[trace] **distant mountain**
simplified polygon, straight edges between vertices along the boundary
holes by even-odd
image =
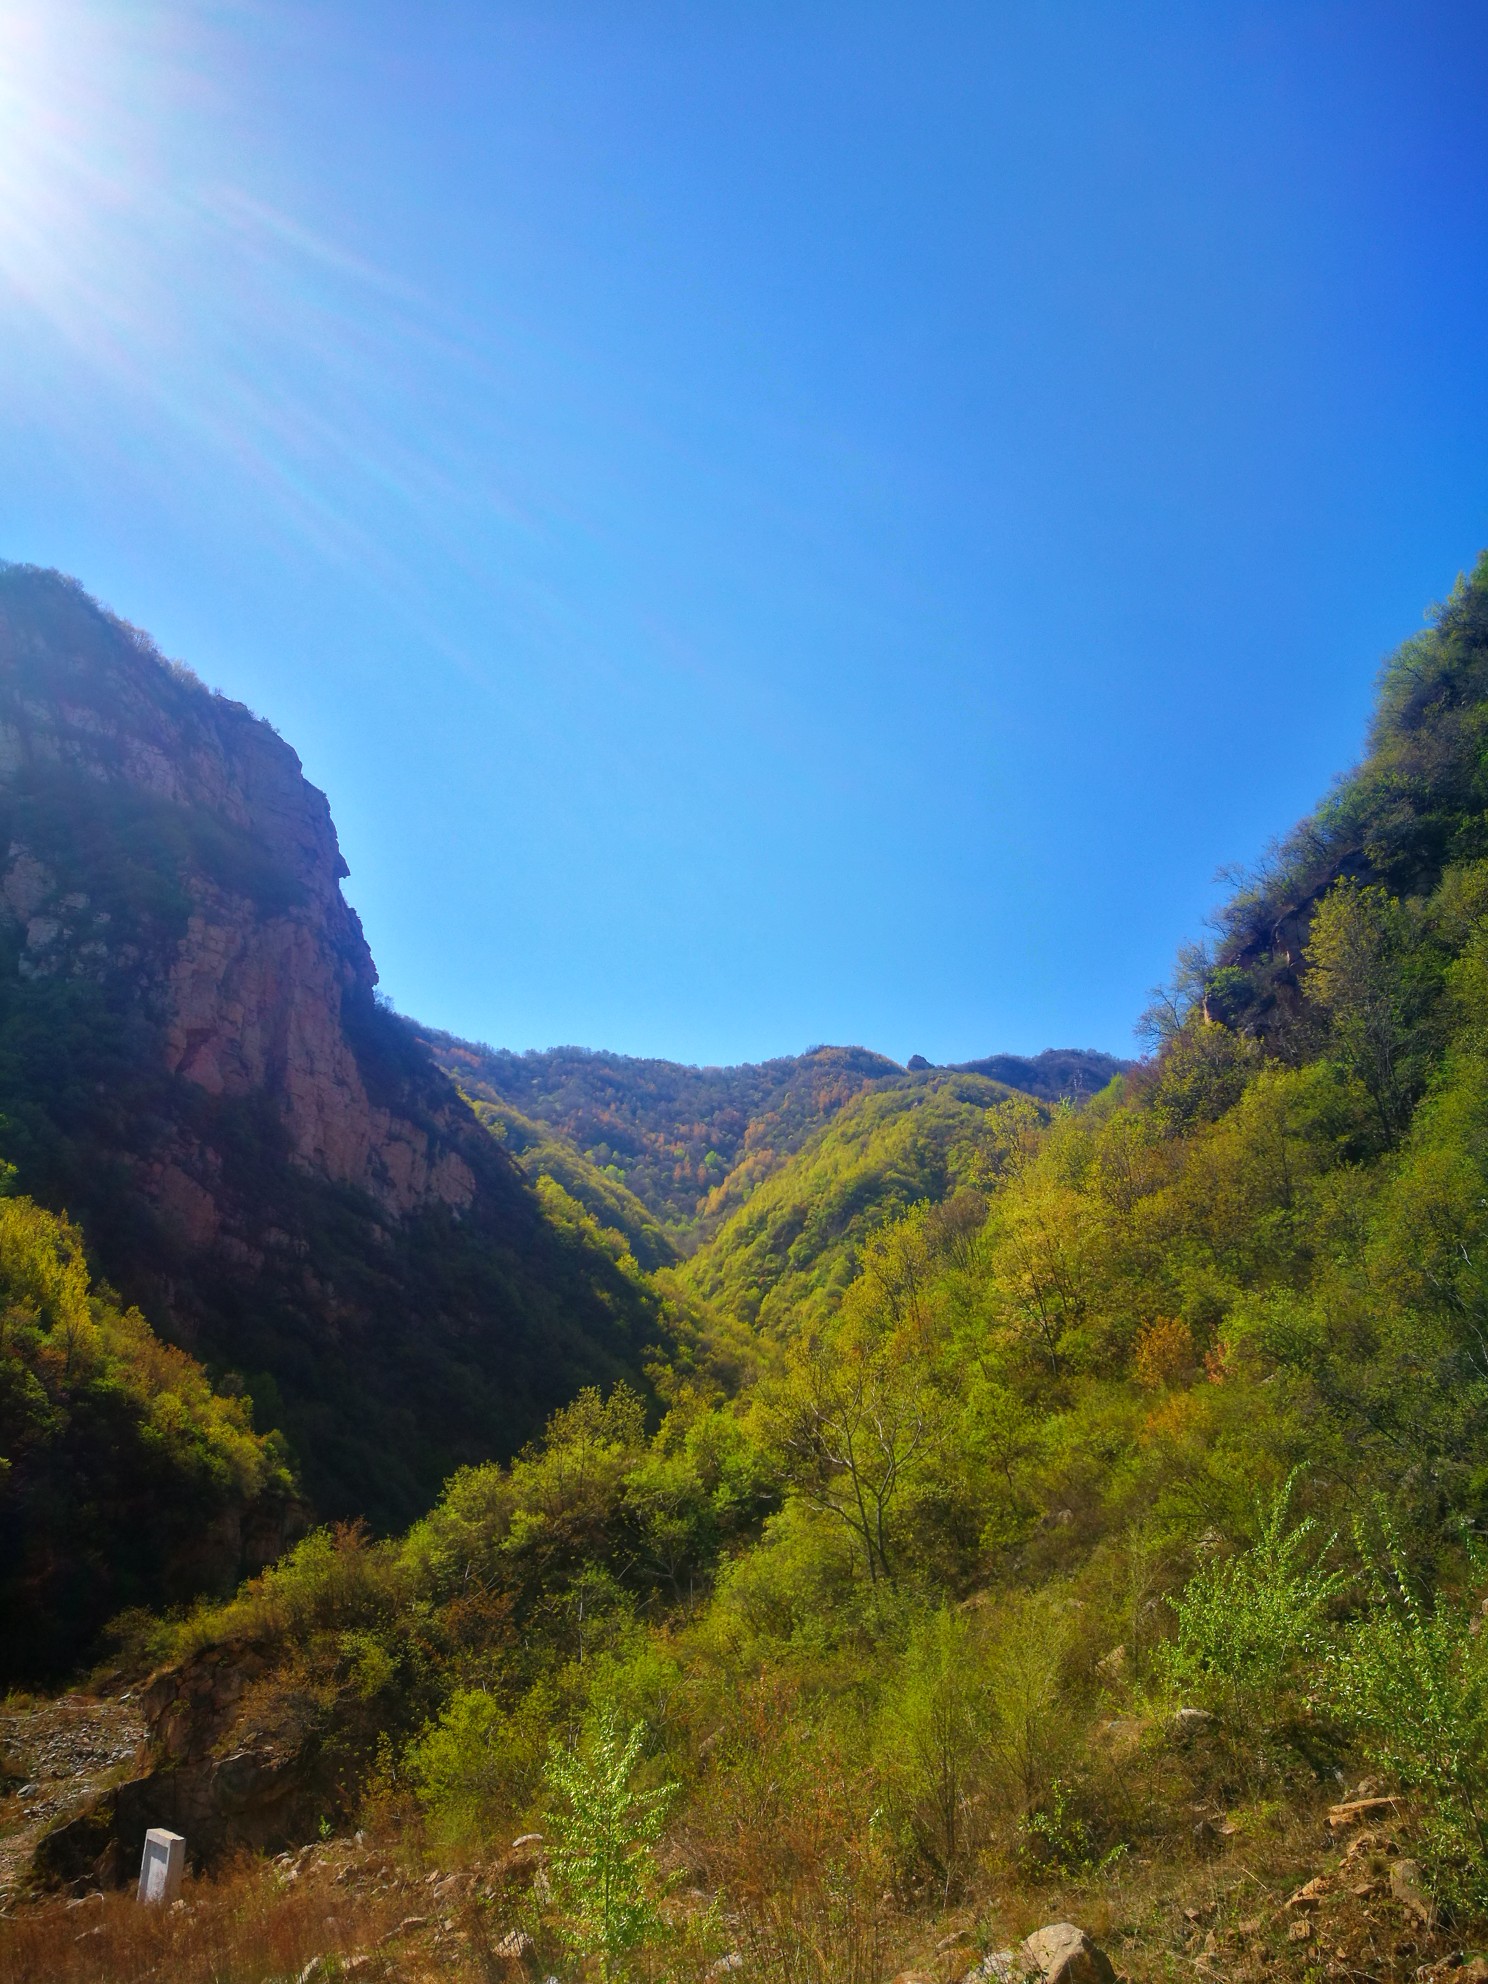
[[[518,1053],[477,1045],[435,1030],[419,1029],[433,1057],[471,1099],[509,1107],[555,1131],[596,1167],[626,1187],[685,1248],[718,1227],[758,1186],[853,1099],[876,1088],[914,1086],[926,1064],[917,1056],[910,1069],[864,1048],[824,1046],[759,1064],[704,1068],[573,1047]],[[1004,1055],[962,1065],[950,1072],[982,1075],[1045,1100],[1085,1100],[1132,1064],[1095,1050],[1049,1050],[1034,1058]]]
[[[1017,1091],[972,1072],[928,1071],[902,1082],[870,1089],[853,1098],[754,1190],[703,1243],[681,1271],[684,1285],[718,1315],[754,1330],[798,1329],[829,1312],[858,1270],[864,1241],[917,1204],[940,1205],[963,1186],[974,1187],[990,1169],[987,1112],[1015,1098]]]
[[[1033,1057],[1000,1054],[951,1066],[954,1072],[978,1074],[1046,1100],[1082,1102],[1103,1089],[1117,1076],[1130,1071],[1135,1063],[1092,1049],[1048,1049]]]
[[[0,565],[0,1157],[17,1166],[21,1190],[80,1221],[97,1268],[160,1328],[252,1396],[259,1427],[282,1426],[316,1508],[389,1522],[418,1513],[457,1463],[513,1450],[582,1385],[637,1371],[659,1330],[657,1301],[637,1268],[557,1186],[540,1187],[481,1125],[411,1031],[375,998],[376,973],[358,920],[341,895],[342,862],[325,797],[306,782],[291,747],[245,708],[211,692],[57,573]]]

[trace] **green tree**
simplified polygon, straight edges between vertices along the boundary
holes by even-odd
[[[570,1948],[582,1959],[597,1958],[602,1984],[625,1977],[631,1956],[666,1928],[656,1897],[662,1885],[653,1854],[677,1787],[673,1783],[642,1791],[635,1782],[645,1737],[645,1726],[638,1722],[626,1729],[613,1706],[599,1709],[583,1743],[571,1751],[554,1742],[544,1774],[553,1800],[548,1823],[556,1843],[549,1868],[553,1891],[564,1916],[562,1932]]]
[[[1345,878],[1335,884],[1316,909],[1306,950],[1308,995],[1330,1018],[1333,1036],[1347,1064],[1369,1093],[1387,1144],[1397,1141],[1407,1120],[1409,1089],[1404,1062],[1409,1017],[1404,962],[1411,938],[1410,918],[1400,903],[1382,887]]]

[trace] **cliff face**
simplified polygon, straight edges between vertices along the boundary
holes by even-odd
[[[581,1380],[610,1375],[632,1361],[631,1331],[650,1327],[646,1301],[582,1235],[554,1232],[537,1197],[405,1026],[375,1001],[376,972],[357,917],[341,896],[343,863],[325,797],[304,779],[297,755],[264,721],[205,687],[58,575],[0,566],[0,1150],[39,1198],[80,1215],[104,1272],[200,1354],[234,1370],[286,1425],[327,1506],[402,1514],[433,1489],[449,1463],[512,1445]],[[375,1452],[380,1388],[398,1458]]]
[[[141,799],[226,831],[247,857],[237,875],[215,875],[200,857],[179,872],[186,923],[173,945],[140,943],[140,931],[116,931],[114,914],[68,882],[18,827],[6,853],[0,896],[22,942],[16,968],[25,978],[126,976],[159,1029],[161,1066],[215,1096],[270,1096],[282,1115],[294,1160],[315,1175],[362,1190],[394,1216],[433,1200],[463,1210],[475,1193],[474,1175],[457,1147],[471,1138],[444,1096],[434,1100],[438,1121],[419,1125],[372,1103],[342,1018],[348,1002],[371,1002],[377,975],[358,920],[341,896],[342,859],[325,797],[304,779],[297,755],[268,725],[165,664],[140,637],[106,623],[66,593],[46,601],[47,617],[0,609],[0,786],[12,792],[84,780],[136,802]],[[170,1158],[146,1168],[141,1180],[150,1196],[173,1211],[198,1242],[214,1238],[221,1220],[207,1181]]]

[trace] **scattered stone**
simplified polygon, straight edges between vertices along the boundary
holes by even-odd
[[[1001,1950],[987,1953],[968,1975],[963,1984],[1003,1984],[1022,1984],[1025,1973],[1013,1951],[1009,1950]]]
[[[1241,1921],[1237,1926],[1237,1932],[1243,1938],[1253,1938],[1263,1933],[1265,1926],[1265,1919],[1262,1915]]]
[[[1181,1738],[1187,1738],[1197,1735],[1211,1726],[1215,1719],[1212,1713],[1196,1707],[1180,1707],[1173,1716],[1172,1727],[1174,1734]]]
[[[721,1977],[743,1969],[743,1957],[738,1951],[731,1951],[719,1958],[711,1965],[707,1974],[711,1977]]]
[[[1395,1900],[1411,1912],[1428,1928],[1433,1927],[1436,1920],[1436,1908],[1427,1891],[1421,1867],[1415,1859],[1403,1858],[1395,1861],[1390,1870],[1389,1881],[1390,1890]]]
[[[1044,1980],[1044,1984],[1114,1984],[1115,1972],[1109,1959],[1079,1927],[1067,1922],[1047,1925],[1026,1939],[1021,1947],[1021,1954],[1029,1970]]]
[[[1395,1840],[1387,1834],[1377,1829],[1367,1829],[1353,1837],[1346,1849],[1344,1857],[1346,1862],[1354,1860],[1358,1856],[1374,1853],[1383,1856],[1392,1856],[1398,1854],[1399,1848]]]
[[[1289,1942],[1300,1943],[1310,1940],[1314,1934],[1313,1925],[1309,1917],[1303,1915],[1291,1923],[1288,1933]]]
[[[429,1916],[415,1914],[404,1918],[401,1922],[379,1939],[379,1948],[403,1936],[428,1925]]]
[[[1311,1880],[1289,1897],[1284,1905],[1287,1910],[1312,1910],[1318,1907],[1322,1899],[1335,1890],[1337,1884],[1333,1876],[1323,1875]]]
[[[1380,1796],[1346,1801],[1330,1807],[1327,1816],[1327,1825],[1336,1831],[1349,1829],[1367,1819],[1398,1816],[1400,1802],[1396,1797]]]

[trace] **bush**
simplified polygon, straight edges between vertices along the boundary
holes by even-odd
[[[556,1843],[549,1866],[553,1890],[563,1914],[563,1938],[580,1959],[597,1958],[602,1984],[612,1984],[626,1974],[632,1956],[667,1926],[656,1902],[661,1885],[653,1855],[675,1787],[669,1784],[645,1791],[634,1785],[645,1737],[644,1724],[624,1726],[614,1709],[599,1710],[582,1744],[571,1753],[554,1743],[545,1772],[553,1800],[548,1827]]]
[[[1388,1771],[1404,1789],[1424,1793],[1431,1802],[1424,1823],[1426,1849],[1443,1899],[1480,1909],[1488,1907],[1488,1635],[1481,1631],[1484,1611],[1441,1597],[1429,1610],[1416,1594],[1400,1553],[1390,1539],[1387,1571],[1376,1578],[1371,1611],[1348,1635],[1329,1663],[1330,1694],[1336,1710],[1361,1732],[1371,1764]]]
[[[456,1690],[439,1719],[412,1748],[407,1761],[408,1773],[435,1836],[446,1844],[471,1847],[489,1839],[500,1826],[519,1820],[531,1807],[542,1781],[552,1704],[545,1697],[530,1695],[513,1710],[488,1691],[473,1688]]]
[[[1335,1539],[1330,1537],[1320,1551],[1309,1547],[1317,1525],[1310,1517],[1288,1527],[1287,1518],[1296,1477],[1293,1473],[1266,1506],[1258,1509],[1259,1533],[1252,1547],[1228,1558],[1212,1557],[1202,1563],[1174,1604],[1178,1626],[1176,1640],[1163,1649],[1158,1664],[1172,1688],[1216,1710],[1237,1727],[1274,1727],[1293,1689],[1322,1645],[1326,1609],[1348,1580],[1348,1573],[1323,1569],[1322,1560]]]

